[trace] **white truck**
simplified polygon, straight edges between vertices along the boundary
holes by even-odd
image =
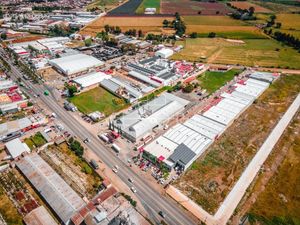
[[[115,152],[119,153],[121,149],[118,145],[114,144],[112,144],[112,148]]]

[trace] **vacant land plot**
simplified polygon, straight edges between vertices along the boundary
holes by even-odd
[[[206,154],[193,163],[191,167],[180,179],[175,182],[175,186],[210,213],[214,213],[232,188],[240,176],[278,121],[298,94],[300,90],[300,76],[292,75],[282,75],[282,77],[267,89],[260,98],[243,113],[208,150]]]
[[[106,24],[107,24],[111,26],[118,26],[123,30],[121,31],[126,31],[130,29],[135,29],[139,30],[140,29],[144,32],[164,32],[162,28],[162,24],[165,19],[169,20],[173,20],[173,17],[101,17],[80,31],[81,34],[92,35],[94,36],[103,29]]]
[[[300,176],[299,178],[300,170],[300,112],[287,129],[278,143],[275,147],[274,154],[282,154],[283,150],[287,152],[283,161],[277,171],[269,181],[265,188],[258,196],[256,202],[251,208],[248,214],[251,224],[268,224],[273,225],[278,224],[287,225],[296,224],[294,225],[300,224],[300,201],[299,197],[300,189]],[[259,180],[255,186],[258,190],[264,188],[259,185]],[[275,163],[271,162],[272,164],[265,166],[269,168]],[[264,177],[264,174],[260,175]]]
[[[231,18],[228,16],[220,16],[222,15],[217,16],[217,15],[212,16],[206,15],[208,16],[183,16],[183,19],[187,26],[188,25],[203,25],[222,26],[244,26],[248,25],[244,22],[240,20],[236,20]]]
[[[59,146],[52,145],[48,147],[48,148],[41,152],[41,156],[44,160],[48,162],[55,171],[62,176],[65,181],[75,190],[82,196],[85,196],[91,199],[97,192],[101,183],[101,179],[99,175],[82,159],[75,155],[75,153],[71,151],[67,144],[64,143]]]
[[[103,113],[107,116],[111,114],[127,107],[128,105],[125,101],[125,100],[120,98],[113,95],[109,92],[101,87],[97,87],[93,89],[70,98],[70,101],[77,106],[80,111],[87,114],[92,112],[99,111]]]
[[[230,4],[238,8],[243,9],[249,9],[250,7],[254,7],[256,13],[269,13],[273,12],[271,10],[255,4],[249,2],[243,1],[244,2],[237,1],[233,1],[231,2],[230,3]]]
[[[156,13],[159,13],[160,11],[160,0],[143,0],[143,1],[140,5],[136,11],[136,13],[143,14],[146,8],[156,8]]]
[[[13,203],[6,194],[1,186],[0,187],[0,213],[8,225],[23,225],[22,218],[22,217],[18,212],[16,208]]]
[[[175,59],[182,59],[194,61],[201,61],[213,63],[228,64],[239,64],[249,66],[280,67],[283,68],[292,68],[299,69],[300,53],[289,47],[284,47],[279,43],[271,39],[252,39],[244,40],[245,44],[232,43],[220,38],[200,38],[196,39],[187,39],[184,41],[177,42],[178,45],[183,45],[184,49],[172,57]]]
[[[207,90],[208,93],[212,93],[219,89],[219,88],[223,86],[229,81],[233,79],[235,75],[237,75],[242,71],[233,69],[226,72],[221,72],[207,71],[202,75],[199,77],[198,78],[200,85],[201,88]]]
[[[224,3],[214,2],[206,2],[187,0],[162,0],[161,5],[161,13],[164,14],[174,14],[177,12],[181,15],[225,15],[230,12],[230,10]]]

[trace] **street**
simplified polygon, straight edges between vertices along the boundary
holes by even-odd
[[[158,213],[159,211],[163,211],[166,215],[165,221],[169,224],[180,225],[196,224],[197,220],[178,206],[176,202],[162,195],[151,188],[144,179],[143,177],[135,173],[111,151],[106,148],[97,137],[92,134],[74,118],[71,113],[66,111],[53,97],[51,91],[49,97],[43,94],[47,88],[45,85],[35,84],[23,79],[20,72],[13,64],[10,60],[6,60],[11,67],[11,75],[13,79],[21,78],[25,86],[32,90],[35,95],[40,95],[40,99],[51,111],[56,113],[57,117],[68,127],[72,134],[81,140],[89,138],[90,142],[85,145],[96,154],[108,167],[113,168],[116,164],[120,168],[118,174],[119,178],[130,187],[132,183],[128,182],[128,178],[135,180],[135,186],[137,190],[136,195],[147,211],[151,219],[158,223],[162,220]],[[0,53],[4,59],[6,59],[4,50],[0,48]]]

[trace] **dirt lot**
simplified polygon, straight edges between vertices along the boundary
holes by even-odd
[[[89,198],[93,197],[97,193],[97,189],[101,183],[101,179],[92,169],[86,162],[79,158],[68,148],[67,144],[64,143],[59,146],[52,145],[48,147],[48,148],[41,152],[41,156],[45,161],[49,163],[54,170],[78,193],[82,196],[85,196]]]
[[[139,30],[140,29],[144,32],[169,32],[168,30],[164,30],[162,27],[162,23],[164,19],[170,20],[174,20],[173,19],[172,17],[101,17],[86,27],[81,30],[80,33],[84,35],[95,35],[102,30],[105,25],[107,24],[111,26],[118,26],[123,30],[121,31],[126,31],[130,29],[135,29]]]
[[[249,9],[250,7],[254,7],[256,13],[269,13],[273,12],[271,10],[255,4],[248,2],[232,1],[234,2],[230,2],[230,4],[238,8],[245,9]]]
[[[198,14],[205,15],[225,15],[230,12],[230,10],[224,3],[212,2],[206,2],[187,0],[180,0],[182,1],[174,0],[162,0],[161,5],[161,13],[164,14],[174,14],[177,12],[181,15],[200,15]]]
[[[240,176],[242,172],[248,164],[282,115],[283,115],[300,90],[300,76],[292,75],[282,75],[282,77],[277,81],[239,117],[211,147],[207,150],[206,154],[199,158],[183,176],[175,182],[175,186],[210,213],[214,213]]]

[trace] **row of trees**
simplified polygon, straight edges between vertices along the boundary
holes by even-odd
[[[274,39],[294,48],[297,50],[300,50],[300,40],[292,35],[280,32],[281,31],[277,31],[271,36],[275,38]]]
[[[165,19],[163,22],[163,27],[168,28],[168,27],[170,28],[174,28],[176,32],[176,35],[181,36],[184,34],[185,34],[186,28],[186,26],[184,22],[181,18],[178,12],[176,12],[175,15],[175,19],[173,21],[169,21]]]
[[[54,26],[49,29],[49,35],[52,36],[63,36],[65,37],[70,35],[76,32],[77,31],[79,30],[75,28],[70,28],[69,26],[57,25]]]

